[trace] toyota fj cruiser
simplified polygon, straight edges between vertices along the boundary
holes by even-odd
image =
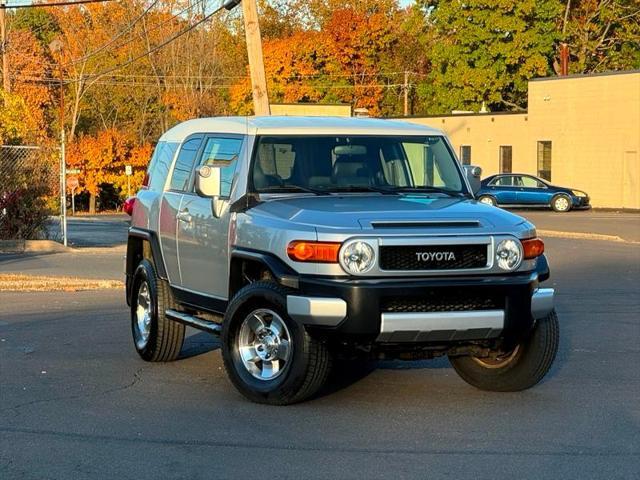
[[[234,117],[186,121],[167,131],[157,145],[142,188],[133,205],[126,260],[126,291],[135,348],[145,361],[172,361],[179,357],[187,325],[220,335],[222,356],[229,378],[241,393],[255,402],[287,405],[313,396],[325,382],[333,360],[368,358],[417,359],[447,355],[456,371],[468,384],[491,391],[519,391],[535,385],[548,372],[558,349],[558,328],[553,289],[538,286],[550,276],[543,245],[532,224],[515,215],[475,201],[473,191],[479,187],[479,168],[462,168],[443,132],[406,122],[358,118]]]

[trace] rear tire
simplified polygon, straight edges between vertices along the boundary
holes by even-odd
[[[286,306],[287,290],[273,282],[255,282],[241,289],[233,298],[225,316],[222,335],[222,354],[226,371],[231,381],[240,393],[253,402],[276,405],[286,405],[300,402],[314,395],[326,382],[331,366],[331,355],[323,340],[310,336],[302,324],[288,316]]]
[[[556,212],[562,213],[567,212],[571,210],[572,203],[571,198],[564,194],[560,194],[553,197],[551,201],[551,208]]]
[[[450,357],[450,362],[461,378],[471,385],[483,390],[505,392],[521,391],[530,388],[538,383],[549,370],[555,358],[559,343],[559,327],[556,312],[552,311],[549,315],[537,321],[529,338],[517,346],[513,351],[496,358],[479,358],[468,356]]]
[[[497,206],[497,203],[495,198],[489,195],[483,195],[478,198],[478,202],[485,204],[493,206]]]
[[[140,262],[134,274],[131,307],[131,323],[134,345],[139,355],[145,360],[151,362],[165,362],[172,361],[178,358],[184,341],[185,326],[169,319],[165,315],[166,309],[171,308],[173,304],[170,288],[166,281],[158,278],[154,267],[150,261],[146,259]]]

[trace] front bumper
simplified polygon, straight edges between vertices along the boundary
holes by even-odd
[[[590,203],[590,197],[586,196],[581,197],[573,195],[572,198],[572,208],[575,209],[587,209],[591,208]]]
[[[545,317],[553,308],[554,296],[553,289],[540,289],[538,272],[502,276],[383,279],[344,279],[306,276],[300,277],[298,292],[287,299],[288,313],[310,327],[336,333],[343,337],[353,336],[379,342],[449,342],[490,339],[501,337],[516,342],[525,337],[533,326],[535,319]]]

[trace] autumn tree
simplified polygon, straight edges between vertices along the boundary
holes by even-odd
[[[590,73],[614,70],[635,69],[640,68],[640,5],[637,0],[565,0],[565,14],[562,25],[562,39],[569,44],[571,56],[570,73]]]

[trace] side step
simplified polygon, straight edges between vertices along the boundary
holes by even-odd
[[[165,311],[165,315],[172,320],[213,334],[220,336],[223,327],[218,323],[181,312],[170,309]]]

